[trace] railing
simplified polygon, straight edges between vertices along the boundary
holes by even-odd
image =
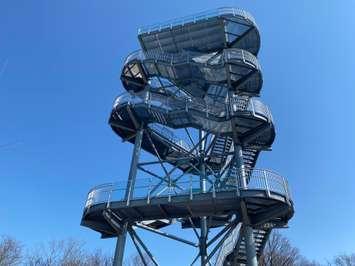
[[[253,66],[257,69],[261,71],[261,66],[259,62],[255,56],[251,53],[247,51],[242,49],[233,48],[231,49],[224,49],[223,53],[225,58],[225,61],[234,60],[240,59],[247,63],[252,65]]]
[[[137,50],[129,54],[124,61],[124,65],[134,60],[138,60],[140,61],[147,60],[162,61],[166,63],[175,64],[189,63],[202,64],[207,63],[210,58],[213,58],[212,62],[219,62],[218,58],[222,57],[224,62],[222,63],[228,63],[232,60],[239,60],[252,66],[261,71],[261,66],[256,57],[251,53],[245,50],[234,48],[230,48],[228,49],[224,49],[222,54],[221,54],[216,57],[215,58],[213,53],[209,54],[202,54],[194,52],[186,51],[179,53],[166,53],[159,50],[153,50],[149,51]],[[198,60],[200,56],[204,56],[204,60]],[[212,65],[215,65],[215,63],[208,63]],[[221,64],[220,62],[216,64]]]
[[[166,139],[173,143],[182,148],[186,151],[190,151],[193,147],[185,142],[185,141],[177,137],[172,131],[165,127],[161,125],[156,123],[153,123],[148,126],[153,130],[153,131],[162,136]]]
[[[117,97],[114,103],[114,109],[117,105],[130,104],[146,104],[150,106],[153,106],[164,109],[166,111],[193,110],[205,113],[207,117],[209,116],[213,116],[222,118],[227,116],[229,109],[227,105],[223,103],[208,104],[200,98],[180,99],[172,96],[168,97],[157,93],[149,92],[149,97],[145,98],[145,96],[125,92]],[[249,98],[243,96],[233,97],[231,101],[233,112],[247,111],[264,116],[270,121],[272,121],[272,117],[268,107],[255,97]]]
[[[141,199],[146,200],[148,205],[153,198],[159,198],[164,197],[170,200],[174,197],[181,196],[188,196],[192,200],[194,195],[203,193],[200,189],[200,176],[187,176],[185,175],[177,180],[171,179],[167,179],[163,181],[156,178],[144,179],[137,179],[133,191],[133,200]],[[249,181],[247,190],[252,190],[265,191],[267,196],[271,197],[275,194],[282,196],[289,200],[290,196],[287,181],[280,175],[274,172],[267,170],[253,169],[249,177]],[[127,182],[115,183],[105,184],[94,188],[88,193],[88,197],[85,206],[87,208],[94,205],[102,203],[109,205],[113,202],[125,201],[125,195],[127,184]],[[238,177],[232,177],[238,180],[229,180],[228,185],[220,187],[215,185],[218,181],[209,182],[206,190],[216,197],[216,193],[224,191],[235,191],[238,193],[244,189],[240,188]]]
[[[251,14],[241,9],[229,7],[223,7],[217,9],[205,11],[192,15],[166,21],[166,22],[155,24],[148,26],[139,28],[138,33],[139,35],[156,31],[159,31],[163,29],[171,28],[178,25],[183,25],[189,23],[203,20],[218,16],[231,15],[241,17],[249,21],[256,26],[255,20]]]
[[[257,98],[253,97],[251,101],[249,103],[248,110],[252,112],[260,115],[260,114],[267,118],[269,121],[273,122],[273,118],[268,106],[263,103]]]

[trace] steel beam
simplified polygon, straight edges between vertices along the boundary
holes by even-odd
[[[235,158],[235,162],[239,172],[238,178],[240,179],[235,181],[240,182],[237,184],[239,188],[239,186],[243,189],[247,189],[247,181],[245,167],[243,159],[243,153],[242,148],[240,144],[235,143],[234,146]]]
[[[206,263],[210,261],[210,260],[213,256],[226,240],[228,237],[233,231],[236,228],[237,224],[238,223],[233,223],[231,227],[229,229],[225,235],[223,235],[222,239],[219,241],[210,253],[207,259],[206,258]]]
[[[136,223],[135,226],[142,229],[152,232],[157,234],[174,240],[190,245],[194,247],[198,247],[199,245],[197,244],[182,238],[165,232],[159,231],[161,230],[154,229],[139,223]]]
[[[199,149],[200,163],[200,188],[202,193],[206,193],[207,191],[206,166],[205,168],[205,156],[206,136],[207,136],[205,131],[201,130],[199,132],[199,140],[200,145]],[[207,243],[208,229],[207,218],[208,217],[205,216],[201,217],[200,226],[201,231],[200,236],[200,246],[199,244],[201,259],[201,266],[205,266],[208,262],[207,257]]]
[[[244,230],[244,234],[246,246],[247,264],[249,266],[257,266],[257,262],[256,251],[253,233],[253,229],[250,225],[250,221],[248,216],[247,209],[245,202],[242,200],[241,204],[243,217],[244,226],[245,226]],[[236,180],[236,182],[240,182],[242,189],[248,189],[248,185],[246,175],[245,167],[243,159],[243,154],[241,145],[235,142],[234,148],[236,163],[239,169],[239,179],[241,180]]]
[[[136,179],[137,169],[141,147],[142,140],[143,136],[143,130],[141,127],[137,132],[133,151],[132,158],[129,175],[125,195],[125,199],[128,206],[132,197]],[[128,223],[123,223],[121,232],[118,234],[115,252],[113,266],[122,266],[126,239]]]
[[[143,136],[144,131],[141,127],[137,132],[134,146],[131,163],[128,180],[125,195],[125,199],[127,203],[127,207],[128,206],[133,195],[133,192],[135,184],[137,171],[137,167],[139,160],[140,153]]]
[[[129,232],[129,233],[133,243],[135,246],[141,258],[142,262],[145,265],[143,266],[147,266],[148,265],[145,260],[144,256],[139,246],[139,244],[136,239],[130,231]]]
[[[127,229],[128,224],[126,223],[124,223],[122,227],[122,231],[119,235],[118,233],[118,238],[116,244],[115,253],[114,255],[113,266],[121,266],[123,265],[123,261],[125,245],[126,241]]]
[[[249,225],[245,225],[244,232],[245,241],[246,245],[245,247],[246,249],[247,265],[250,266],[256,266],[258,265],[256,251],[255,247],[255,243],[253,233],[253,228],[250,226]]]
[[[145,251],[150,258],[153,263],[155,266],[159,266],[159,265],[154,257],[147,247],[140,238],[137,234],[133,229],[130,229],[129,231],[131,235],[135,238]]]

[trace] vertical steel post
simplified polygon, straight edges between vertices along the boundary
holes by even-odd
[[[240,144],[235,144],[234,147],[235,157],[238,173],[240,185],[239,183],[238,186],[244,189],[247,189],[247,180],[244,162],[243,159],[243,153],[242,148]]]
[[[204,162],[205,154],[205,150],[206,140],[201,141],[205,136],[205,131],[201,130],[199,132],[199,139],[201,142],[199,149],[200,161],[200,188],[202,193],[206,193],[207,191],[207,182],[206,177],[205,160]],[[207,218],[208,217],[205,216],[201,217],[200,225],[201,231],[201,232],[199,240],[200,244],[201,266],[203,266],[207,265],[208,260],[206,259],[208,258],[207,253],[207,239],[208,231]]]
[[[137,166],[139,161],[139,157],[140,153],[142,140],[143,136],[143,129],[139,129],[136,134],[134,147],[131,162],[128,180],[126,188],[125,197],[128,206],[132,197],[136,179],[137,170]]]
[[[128,224],[126,223],[124,223],[122,227],[123,230],[122,231],[118,236],[116,244],[115,252],[114,257],[113,266],[122,266],[123,264],[123,258],[125,246],[127,231]]]
[[[247,265],[250,266],[256,266],[258,265],[256,252],[254,238],[253,232],[253,228],[251,226],[247,225],[245,227],[244,233],[246,248]]]
[[[253,229],[249,224],[249,219],[246,208],[245,204],[241,207],[245,209],[241,211],[243,211],[244,233],[246,247],[247,265],[250,266],[256,266],[258,265],[257,260],[256,251],[253,233]],[[243,159],[243,155],[242,148],[240,144],[235,143],[235,157],[239,171],[241,184],[241,188],[246,189],[248,188],[248,183]]]
[[[134,189],[136,179],[137,171],[137,165],[138,165],[141,146],[143,135],[143,130],[141,127],[136,134],[134,147],[132,157],[129,174],[125,195],[125,199],[128,206],[132,197]],[[123,266],[123,258],[126,240],[127,231],[128,223],[124,223],[122,226],[123,228],[122,232],[118,235],[117,240],[114,258],[113,266]]]

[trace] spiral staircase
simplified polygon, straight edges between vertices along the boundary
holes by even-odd
[[[234,8],[220,8],[214,10],[140,29],[138,34],[141,50],[133,52],[125,60],[121,75],[122,84],[126,91],[116,98],[109,120],[111,128],[122,140],[134,144],[128,180],[124,182],[106,184],[93,188],[88,195],[81,224],[100,233],[103,238],[118,237],[114,265],[122,265],[123,254],[127,233],[131,238],[145,265],[147,257],[157,266],[157,261],[137,233],[137,229],[146,230],[184,243],[198,249],[198,253],[192,264],[200,258],[201,265],[255,265],[273,228],[285,226],[293,214],[293,205],[286,179],[273,171],[254,168],[261,151],[270,149],[275,137],[275,128],[270,110],[259,98],[263,80],[260,65],[256,57],[260,47],[260,35],[254,19],[248,12]],[[182,229],[192,229],[197,238],[197,243],[160,231],[173,223],[180,223]],[[142,161],[141,150],[156,159],[148,161]]]

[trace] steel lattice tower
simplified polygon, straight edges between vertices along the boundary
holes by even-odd
[[[253,17],[245,11],[233,8],[220,8],[214,10],[140,29],[138,34],[141,50],[132,53],[126,58],[121,75],[122,84],[127,91],[116,99],[109,121],[113,131],[125,141],[134,144],[133,153],[127,182],[102,185],[94,188],[89,192],[81,224],[101,233],[103,238],[118,237],[113,265],[122,265],[126,236],[130,235],[145,266],[148,259],[159,265],[144,242],[137,234],[137,227],[184,243],[198,249],[193,265],[199,258],[202,265],[256,265],[272,228],[284,227],[293,214],[293,204],[285,178],[275,172],[254,168],[260,151],[270,149],[275,137],[275,128],[269,108],[261,102],[259,96],[262,85],[261,68],[256,57],[260,47],[260,35]],[[163,232],[160,229],[179,222],[184,230],[191,229],[197,238],[196,242]]]

